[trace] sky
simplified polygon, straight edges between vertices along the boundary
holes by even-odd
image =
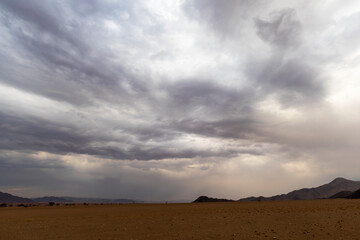
[[[47,195],[88,197],[129,198],[149,201],[192,200],[201,195],[235,199],[259,195],[270,196],[305,187],[313,187],[326,183],[339,176],[359,181],[360,160],[360,2],[355,0],[294,1],[280,0],[76,0],[0,0],[0,191],[26,197],[35,197]]]

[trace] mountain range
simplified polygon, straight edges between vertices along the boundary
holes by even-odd
[[[343,178],[337,178],[329,183],[313,188],[305,188],[289,192],[290,193],[266,197],[261,196],[257,197],[250,197],[239,199],[238,202],[255,201],[264,201],[287,200],[307,200],[331,198],[360,198],[360,181],[354,181]],[[16,196],[6,193],[0,192],[0,203],[46,203],[50,202],[63,203],[141,203],[143,202],[130,199],[117,199],[95,198],[60,197],[49,196],[38,198],[29,199]],[[201,196],[193,202],[229,202],[234,200],[211,198],[212,197]]]
[[[239,201],[263,201],[286,200],[307,200],[320,199],[329,198],[343,191],[347,191],[352,192],[360,189],[360,181],[354,181],[339,177],[335,179],[329,183],[313,188],[305,188],[289,192],[290,193],[266,197],[261,196],[259,197],[251,197],[240,199]]]
[[[329,183],[313,188],[305,188],[297,190],[292,191],[286,194],[277,195],[269,197],[260,196],[255,198],[254,196],[240,199],[238,200],[239,202],[262,201],[290,200],[308,200],[321,199],[332,198],[330,199],[339,198],[360,198],[360,181],[354,181],[339,177],[335,179]],[[221,202],[233,201],[226,199],[219,199],[203,196],[202,196],[197,199],[193,202],[216,202],[223,201]]]
[[[34,203],[36,202],[32,200],[27,198],[24,198],[16,196],[6,193],[0,192],[0,203],[25,203],[29,204]]]
[[[49,196],[37,198],[24,198],[16,196],[6,193],[0,192],[0,203],[25,203],[29,204],[30,203],[34,204],[35,203],[47,203],[51,202],[62,203],[142,203],[142,201],[140,201],[129,199],[117,199],[95,198],[87,198],[65,197],[59,197]]]

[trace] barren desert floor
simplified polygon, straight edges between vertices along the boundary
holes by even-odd
[[[22,207],[8,207],[0,208],[0,240],[25,239],[125,239],[252,239],[285,239],[290,240],[303,239],[349,239],[353,240],[360,239],[360,200],[316,200],[314,201],[289,201],[238,203],[204,203],[172,204],[138,204],[116,205],[39,206],[26,208]]]

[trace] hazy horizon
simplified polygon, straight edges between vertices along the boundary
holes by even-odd
[[[314,2],[275,0],[231,0],[227,1],[205,0],[122,0],[81,0],[77,1],[1,0],[0,8],[0,191],[24,197],[65,196],[139,199],[147,201],[187,199],[192,200],[201,195],[234,199],[261,195],[270,196],[305,187],[319,186],[339,177],[360,181],[359,169],[360,81],[360,2],[353,0],[345,2],[338,0]]]

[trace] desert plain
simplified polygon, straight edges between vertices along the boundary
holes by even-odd
[[[334,200],[283,201],[265,202],[196,203],[172,204],[138,204],[104,205],[45,206],[21,207],[16,206],[0,208],[0,240],[25,239],[93,239],[97,240],[114,239],[241,239],[284,239],[288,240],[321,239],[350,239],[355,240],[360,238],[360,200],[351,200],[340,199]]]

